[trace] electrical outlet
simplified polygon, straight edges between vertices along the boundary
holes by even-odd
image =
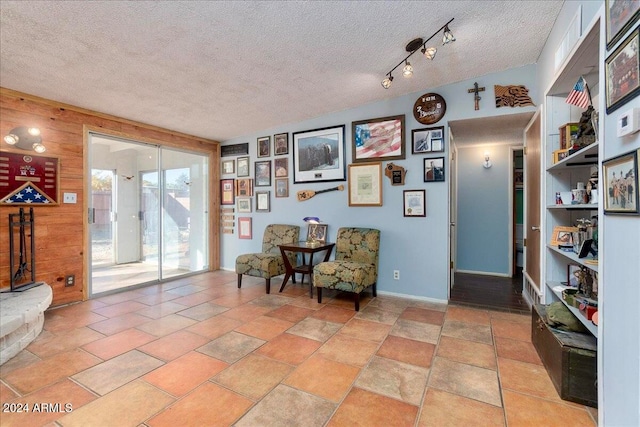
[[[75,285],[75,275],[67,275],[65,278],[65,287],[70,287]]]
[[[399,270],[394,270],[393,272],[393,276],[394,280],[399,280],[400,278],[400,274]]]

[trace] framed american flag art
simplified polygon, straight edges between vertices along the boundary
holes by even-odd
[[[59,205],[59,158],[27,154],[6,152],[1,152],[0,157],[0,203],[6,205]]]
[[[352,151],[352,163],[364,162],[381,161],[405,159],[405,115],[393,116],[352,122],[352,136],[353,140]]]

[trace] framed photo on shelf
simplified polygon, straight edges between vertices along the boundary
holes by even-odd
[[[557,150],[553,151],[553,164],[557,163],[567,157],[568,157],[570,149],[559,149],[561,150]]]
[[[345,125],[330,127],[293,133],[293,167],[294,183],[301,183],[331,181],[342,181],[346,180],[345,167]]]
[[[237,197],[236,199],[237,209],[238,213],[251,213],[252,211],[252,207],[251,198],[249,197]]]
[[[268,191],[262,191],[260,192],[256,192],[256,212],[269,212],[270,210],[270,192]]]
[[[275,181],[276,192],[275,197],[278,198],[285,197],[289,197],[289,191],[288,178],[276,178]]]
[[[223,160],[222,163],[222,170],[223,174],[231,174],[235,173],[235,161],[236,160],[233,159],[229,160]]]
[[[270,142],[271,138],[270,136],[267,136],[263,137],[257,138],[257,157],[269,157],[270,155]]]
[[[638,20],[640,16],[640,2],[636,1],[610,0],[605,0],[606,30],[606,44],[607,50],[611,50],[620,39]]]
[[[239,157],[237,160],[237,176],[240,177],[246,177],[250,176],[250,158],[248,157]]]
[[[248,197],[253,196],[253,179],[247,178],[243,178],[239,179],[236,179],[236,196],[241,197]]]
[[[285,155],[289,153],[288,140],[288,133],[274,134],[274,155]]]
[[[425,198],[426,190],[403,190],[403,205],[404,217],[426,217],[426,209]]]
[[[580,282],[578,273],[580,272],[581,266],[577,264],[568,264],[567,269],[567,286],[577,289],[579,286]]]
[[[444,157],[440,157],[436,158],[424,158],[424,182],[444,182],[445,178]]]
[[[275,178],[289,177],[288,176],[288,160],[287,156],[282,158],[278,158],[274,159],[274,174]]]
[[[235,203],[234,179],[220,179],[221,193],[221,205],[234,205]]]
[[[380,160],[396,160],[405,159],[405,115],[399,115],[352,122],[352,163],[365,162],[370,162]]]
[[[433,152],[444,152],[444,127],[435,127],[431,128],[416,129],[412,130],[412,154],[417,154]]]
[[[550,246],[572,246],[573,242],[572,233],[578,231],[578,227],[560,226],[555,226],[551,237]]]
[[[637,96],[640,92],[640,67],[639,50],[640,28],[636,28],[619,46],[606,60],[605,73],[606,101],[606,113],[609,114],[624,105]]]
[[[252,217],[238,217],[238,239],[252,239]]]
[[[376,162],[374,163],[349,164],[348,206],[382,206],[382,162]]]
[[[327,230],[328,226],[327,224],[309,224],[307,231],[307,241],[318,241],[324,243],[326,243]]]
[[[638,204],[639,202],[638,189],[639,181],[638,174],[638,150],[603,161],[603,168],[604,214],[639,214]]]
[[[255,167],[255,187],[271,186],[271,161],[269,160],[267,161],[257,161],[254,163]]]

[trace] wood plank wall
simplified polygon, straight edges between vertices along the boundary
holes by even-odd
[[[85,258],[88,242],[88,228],[86,222],[88,200],[85,190],[87,182],[85,138],[89,130],[96,130],[108,134],[209,154],[210,222],[209,227],[212,231],[210,241],[210,270],[219,270],[219,186],[220,144],[217,142],[168,130],[6,89],[0,88],[0,151],[23,153],[27,152],[9,146],[1,140],[13,128],[19,126],[40,127],[43,143],[48,150],[42,155],[59,158],[59,174],[60,204],[56,206],[34,206],[36,246],[36,280],[48,283],[53,289],[53,306],[84,300],[87,296],[87,268],[89,260]],[[0,205],[0,288],[10,287],[8,214],[18,212],[17,206]],[[63,192],[78,193],[77,204],[61,204]],[[64,277],[72,274],[76,277],[75,287],[64,287]]]

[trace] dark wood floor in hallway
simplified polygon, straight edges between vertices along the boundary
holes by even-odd
[[[455,273],[455,284],[451,290],[450,301],[457,304],[495,309],[517,313],[522,313],[531,312],[522,294],[522,275],[520,271],[513,278],[464,273]]]

